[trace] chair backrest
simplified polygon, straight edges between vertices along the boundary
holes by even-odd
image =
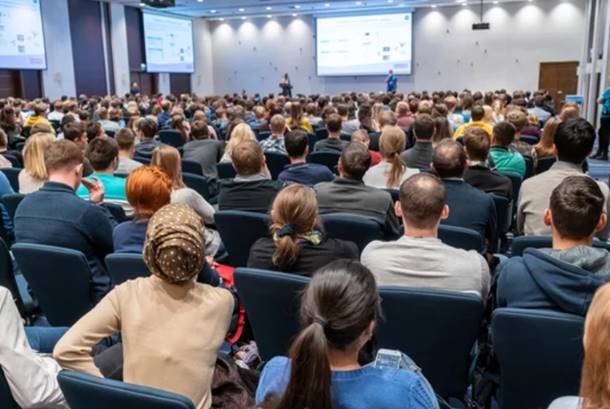
[[[236,174],[236,172],[231,162],[221,162],[217,163],[216,167],[218,176],[218,179],[231,179],[235,178]]]
[[[105,261],[108,273],[116,286],[128,280],[149,276],[150,274],[141,254],[132,254],[114,253],[106,256]]]
[[[527,155],[523,156],[526,166],[526,170],[525,174],[524,179],[526,179],[530,177],[534,174],[534,162],[532,157]]]
[[[12,167],[17,168],[22,168],[23,164],[22,163],[16,156],[9,154],[3,154],[2,156],[7,159],[11,163]]]
[[[284,170],[285,166],[290,164],[290,160],[288,156],[280,153],[266,152],[265,154],[268,168],[270,172],[272,179],[276,180],[279,174]]]
[[[18,285],[15,276],[13,263],[9,249],[5,241],[0,238],[0,286],[7,288],[10,292],[14,300],[21,315],[25,316],[26,310],[20,294]]]
[[[79,372],[62,371],[58,375],[58,382],[65,398],[71,409],[103,409],[114,408],[121,409],[125,408],[134,409],[195,409],[190,399],[184,396],[154,388],[120,382]]]
[[[340,139],[344,141],[349,142],[351,141],[351,135],[347,133],[343,133],[343,131],[340,135]]]
[[[313,152],[314,147],[316,142],[327,138],[328,136],[328,130],[324,127],[322,128],[318,128],[314,130],[314,134],[308,134],[308,142],[309,152]]]
[[[151,161],[151,159],[150,157],[140,156],[136,154],[135,156],[134,154],[133,160],[134,160],[141,163],[145,165],[149,165]]]
[[[90,289],[91,272],[86,258],[81,252],[70,249],[45,245],[25,243],[18,243],[12,246],[12,251],[23,275],[27,280],[45,315],[53,326],[70,326],[93,307]]]
[[[538,137],[531,135],[527,135],[524,134],[520,135],[520,140],[531,145],[534,145],[538,143],[539,142],[539,138],[536,138]]]
[[[201,164],[197,162],[188,160],[182,159],[182,170],[183,172],[203,176],[203,172]]]
[[[584,318],[554,311],[501,308],[494,311],[491,326],[494,351],[500,366],[500,380],[499,407],[503,409],[527,409],[546,408],[556,398],[567,395],[578,395],[583,354],[582,338]]]
[[[328,237],[355,242],[361,252],[367,244],[374,240],[381,240],[385,236],[381,225],[376,221],[366,217],[358,215],[341,213],[333,213],[321,215],[325,231]]]
[[[0,200],[6,209],[11,221],[14,221],[14,217],[18,206],[25,196],[26,195],[16,193],[14,194],[8,194],[1,196]]]
[[[511,256],[522,256],[526,248],[552,248],[552,236],[520,236],[514,238],[511,245]],[[599,248],[606,249],[610,251],[610,247],[607,243],[597,239],[593,239],[593,247]]]
[[[116,221],[117,223],[121,223],[128,220],[128,219],[123,208],[119,205],[115,203],[111,203],[105,202],[101,204],[101,206],[108,210],[108,211]]]
[[[326,166],[329,170],[333,171],[338,164],[341,155],[340,153],[330,152],[320,151],[322,152],[313,152],[307,156],[307,162]]]
[[[493,194],[490,194],[494,202],[496,210],[497,220],[497,227],[499,235],[505,235],[508,231],[510,227],[512,220],[512,213],[509,199],[506,197]]]
[[[19,192],[19,183],[18,176],[21,169],[17,168],[1,168],[0,171],[4,173],[8,180],[11,186],[15,192]]]
[[[159,133],[159,138],[162,143],[172,146],[176,148],[183,146],[182,136],[180,132],[176,130],[160,130]]]
[[[256,138],[259,142],[271,136],[271,132],[269,131],[264,131],[256,133]]]
[[[385,319],[380,323],[377,333],[378,346],[382,348],[398,349],[410,356],[422,370],[436,392],[445,398],[453,397],[462,398],[469,383],[469,370],[471,362],[471,351],[478,336],[484,309],[481,298],[473,294],[426,289],[390,287],[379,287]]]
[[[113,138],[115,137],[115,131],[113,130],[106,130],[104,131],[107,136]]]
[[[398,189],[382,189],[386,191],[391,194],[392,200],[393,204],[394,203],[400,200],[399,197],[400,193]]]
[[[270,219],[268,215],[259,213],[229,210],[215,212],[214,219],[223,243],[229,255],[229,259],[232,266],[237,267],[245,267],[249,256],[250,248],[258,239],[270,235],[269,231]]]
[[[293,274],[245,268],[238,268],[235,272],[236,287],[247,312],[261,358],[266,360],[279,355],[287,355],[291,342],[299,330],[299,321],[300,295],[309,282],[309,278]]]
[[[2,367],[0,367],[0,408],[5,409],[21,409],[17,404],[14,399],[12,395],[11,391],[3,371]]]
[[[483,239],[477,231],[457,226],[443,225],[439,225],[438,235],[439,239],[444,243],[454,247],[466,250],[475,250],[479,252],[482,250],[484,243]]]
[[[182,177],[184,182],[186,186],[194,190],[200,194],[204,199],[209,200],[210,198],[209,182],[207,177],[199,175],[188,173],[183,172]]]
[[[511,172],[500,172],[504,175],[510,178],[512,183],[512,188],[513,206],[515,210],[518,202],[517,198],[519,197],[520,188],[523,181],[523,178],[518,174]]]
[[[537,161],[535,169],[535,174],[539,174],[546,171],[556,162],[556,158],[554,157],[542,157],[537,159]]]
[[[26,138],[28,138],[30,136],[31,132],[31,126],[24,126],[22,130],[22,136]]]

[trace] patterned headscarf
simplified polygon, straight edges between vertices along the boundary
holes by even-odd
[[[149,220],[144,247],[144,261],[151,273],[170,283],[182,283],[190,280],[200,272],[205,262],[204,227],[200,217],[189,207],[183,204],[169,204],[158,210]]]

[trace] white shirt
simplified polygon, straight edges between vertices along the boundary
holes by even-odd
[[[54,409],[68,409],[68,406],[59,387],[57,380],[57,374],[61,369],[57,363],[52,357],[35,352],[29,345],[19,313],[10,293],[6,288],[0,286],[0,338],[0,363],[13,397],[17,404],[23,409],[37,408]]]
[[[391,163],[386,161],[384,158],[379,164],[378,164],[369,168],[363,178],[364,185],[375,187],[381,189],[388,189],[387,182],[387,178],[391,170]],[[419,169],[405,167],[399,185],[405,180],[414,175],[419,173]],[[393,189],[398,189],[398,187],[393,187]]]

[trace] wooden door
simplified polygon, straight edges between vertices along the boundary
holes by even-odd
[[[577,69],[579,64],[578,61],[567,61],[565,62],[544,62],[540,63],[539,78],[539,89],[547,90],[553,97],[555,109],[559,111],[561,104],[565,97],[565,95],[577,93],[578,83]]]

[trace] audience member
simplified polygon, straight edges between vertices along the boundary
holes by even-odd
[[[275,199],[270,213],[272,221],[270,238],[262,238],[255,242],[250,251],[250,256],[248,260],[248,267],[274,270],[308,276],[318,269],[337,259],[358,259],[358,248],[354,243],[335,239],[328,238],[318,229],[318,205],[315,193],[311,189],[299,184],[293,184],[280,191]]]
[[[290,159],[290,165],[285,168],[278,176],[278,182],[284,184],[297,183],[312,187],[316,184],[322,182],[334,180],[334,175],[326,166],[313,163],[307,163],[306,160],[309,153],[308,140],[308,134],[301,130],[295,130],[287,133],[285,137],[285,147]]]
[[[160,145],[159,141],[155,140],[155,136],[157,132],[157,125],[153,119],[147,118],[141,118],[137,124],[137,136],[140,142],[135,147],[135,156],[145,159],[150,159],[155,148]]]
[[[543,215],[552,192],[566,177],[576,175],[583,175],[582,165],[593,148],[596,134],[592,125],[584,119],[580,118],[560,123],[555,134],[554,149],[557,160],[549,170],[524,181],[521,187],[519,201],[519,207],[517,217],[517,229],[527,235],[550,235],[551,229],[544,222]],[[608,187],[605,183],[599,182],[599,186],[607,202],[608,194]],[[606,240],[608,236],[608,227],[596,233],[599,238]]]
[[[372,241],[364,250],[361,257],[362,264],[371,270],[375,276],[378,285],[396,285],[408,287],[435,288],[446,290],[467,291],[476,293],[485,299],[489,290],[490,282],[489,268],[484,258],[475,251],[467,251],[454,248],[443,243],[438,238],[438,230],[440,222],[448,217],[450,210],[445,201],[445,189],[442,182],[434,175],[425,173],[416,175],[402,183],[400,190],[400,201],[395,204],[395,212],[402,217],[406,232],[399,240],[390,242]]]
[[[16,160],[18,162],[23,160],[22,154],[18,151],[8,151],[8,138],[5,132],[0,127],[0,168],[9,168],[13,167],[12,163],[9,158]]]
[[[53,110],[47,115],[47,119],[50,121],[56,121],[61,122],[61,119],[62,121],[64,115],[62,111],[63,111],[63,104],[61,100],[60,100],[53,102]]]
[[[485,111],[482,105],[474,105],[471,110],[470,114],[471,118],[471,122],[465,123],[457,128],[453,136],[453,139],[456,140],[464,136],[465,130],[471,127],[477,127],[481,128],[491,136],[493,131],[492,125],[488,122],[484,121]]]
[[[434,119],[429,114],[418,114],[415,118],[412,129],[416,140],[415,145],[401,154],[400,157],[407,166],[418,169],[429,169],[432,157],[433,148],[432,141],[436,133],[436,127]]]
[[[382,156],[382,161],[377,165],[370,167],[365,174],[362,181],[367,185],[383,189],[397,189],[403,181],[415,174],[420,173],[418,169],[407,167],[401,159],[400,154],[404,151],[406,143],[406,136],[403,130],[396,126],[386,126],[383,130],[380,137],[380,152]]]
[[[512,150],[519,152],[523,156],[532,156],[532,146],[529,144],[520,140],[521,135],[528,123],[528,119],[526,113],[519,109],[513,109],[508,112],[506,116],[506,121],[512,124],[515,128],[515,132],[514,139],[510,146]]]
[[[556,310],[577,315],[585,315],[594,292],[610,278],[610,254],[607,250],[592,247],[593,235],[607,226],[607,215],[605,211],[605,198],[599,186],[592,178],[581,176],[567,176],[551,193],[549,208],[544,211],[543,221],[545,225],[550,227],[553,240],[552,249],[526,249],[522,257],[513,257],[500,266],[497,288],[497,301],[499,306],[506,307]]]
[[[45,149],[55,141],[55,135],[46,133],[38,133],[31,136],[27,139],[23,152],[24,167],[19,173],[18,177],[19,185],[19,193],[24,194],[28,194],[36,191],[40,189],[48,178],[44,155]]]
[[[93,122],[88,122],[85,126],[85,131],[88,143],[90,143],[93,139],[98,138],[104,137],[106,136],[105,131],[101,126],[99,123]]]
[[[302,105],[297,101],[291,101],[289,113],[290,115],[285,124],[289,129],[294,129],[299,128],[304,130],[309,133],[313,133],[313,128],[308,119],[303,112]]]
[[[193,121],[191,128],[191,136],[192,140],[183,146],[183,159],[195,162],[201,166],[203,174],[210,179],[217,179],[218,175],[216,165],[221,159],[224,153],[224,146],[223,142],[210,138],[209,130],[207,124],[203,121]]]
[[[340,137],[342,132],[342,120],[340,116],[336,114],[330,114],[326,120],[326,125],[328,132],[328,138],[317,141],[314,146],[314,152],[336,152],[340,153],[348,143],[347,141],[343,141]]]
[[[124,175],[129,174],[134,170],[142,166],[140,162],[133,160],[133,158],[135,151],[135,133],[129,128],[122,128],[116,133],[115,138],[119,149],[118,156],[118,165],[115,172]]]
[[[171,112],[172,104],[169,100],[165,100],[160,103],[161,111],[156,118],[157,119],[156,123],[159,130],[164,130],[169,128],[171,121]]]
[[[256,141],[256,138],[251,128],[245,123],[240,123],[229,133],[230,137],[225,149],[221,162],[231,162],[233,148],[242,142],[247,141]]]
[[[410,111],[408,103],[403,101],[399,101],[396,107],[397,126],[405,130],[411,127],[414,122],[414,118]]]
[[[338,133],[343,133],[351,135],[355,131],[360,128],[360,123],[355,117],[355,107],[344,104],[340,104],[337,108],[337,113],[341,120],[341,127]],[[328,119],[327,121],[326,121],[328,126]],[[331,132],[329,129],[329,133]]]
[[[234,299],[230,291],[195,282],[195,278],[205,265],[203,232],[204,227],[199,216],[187,206],[180,204],[169,204],[158,211],[150,219],[144,251],[144,260],[151,276],[128,281],[115,288],[65,334],[55,347],[54,357],[63,368],[101,376],[100,371],[93,361],[91,351],[96,344],[117,331],[121,332],[123,356],[123,382],[159,388],[188,397],[198,409],[210,408],[212,402],[211,387],[213,374],[218,352],[228,331],[234,306]],[[187,333],[198,335],[189,337]]]
[[[514,140],[516,131],[515,126],[506,121],[496,124],[493,128],[492,146],[489,153],[489,158],[494,168],[500,172],[507,172],[516,174],[524,178],[526,171],[526,165],[523,156],[517,151],[510,149]]]
[[[467,183],[486,193],[490,193],[505,197],[511,202],[513,194],[512,182],[510,178],[489,168],[487,163],[490,147],[490,139],[487,133],[480,128],[470,128],[466,130],[464,138],[464,146],[468,165],[463,177]]]
[[[112,107],[109,111],[107,108],[102,107],[97,111],[98,121],[102,128],[106,131],[117,132],[121,129],[118,123],[114,120],[109,119],[110,112],[112,112],[114,118],[118,114],[120,119],[120,112]]]
[[[441,223],[466,228],[478,232],[487,242],[487,250],[491,252],[495,251],[497,236],[497,216],[494,201],[490,196],[465,182],[463,176],[467,165],[466,160],[466,155],[463,148],[459,143],[447,140],[442,142],[435,148],[432,160],[432,168],[442,180],[445,187],[446,201],[450,210],[449,216]]]
[[[43,103],[36,103],[33,107],[33,114],[26,119],[23,126],[32,126],[39,123],[48,123],[46,117],[47,105]]]
[[[532,154],[535,159],[550,157],[554,157],[554,140],[556,132],[561,121],[556,118],[549,118],[546,122],[543,131],[542,136],[538,144],[534,145],[533,149]]]
[[[352,134],[350,140],[352,142],[356,141],[364,144],[367,148],[371,157],[371,166],[374,166],[380,163],[382,158],[380,153],[376,151],[371,150],[370,147],[371,139],[367,131],[363,129],[359,129]]]
[[[543,107],[545,103],[545,99],[543,95],[537,95],[533,97],[534,107],[527,110],[529,113],[534,114],[543,125],[544,126],[546,122],[552,115],[545,109]]]
[[[256,394],[256,403],[263,408],[285,409],[306,408],[394,408],[432,409],[438,407],[436,396],[420,371],[396,368],[379,368],[372,364],[360,366],[359,353],[373,336],[377,323],[382,319],[381,302],[374,278],[370,271],[355,261],[337,261],[316,272],[302,296],[300,313],[302,328],[290,348],[290,358],[277,357],[268,362],[262,373]]]
[[[387,237],[396,237],[398,233],[398,220],[394,211],[391,195],[387,192],[364,184],[363,178],[370,165],[370,155],[364,145],[358,142],[351,142],[344,149],[338,164],[338,168],[340,176],[333,181],[320,183],[315,186],[319,205],[320,214],[335,213],[348,213],[355,214],[370,218],[380,223]]]
[[[83,154],[80,148],[71,141],[61,140],[50,144],[45,148],[44,157],[45,165],[48,172],[48,180],[41,189],[25,197],[17,208],[14,229],[17,242],[51,245],[74,249],[82,252],[89,262],[91,269],[91,296],[94,301],[98,300],[110,290],[110,279],[105,270],[104,263],[105,256],[113,251],[112,234],[112,224],[106,212],[97,205],[104,200],[104,188],[100,182],[88,184],[90,203],[77,197],[75,191],[81,183],[83,168]]]
[[[262,148],[264,152],[277,153],[286,154],[285,142],[284,137],[284,132],[286,131],[287,123],[282,115],[276,114],[271,118],[270,123],[270,127],[271,135],[265,139],[260,142]],[[295,128],[299,128],[299,126],[295,126]]]

